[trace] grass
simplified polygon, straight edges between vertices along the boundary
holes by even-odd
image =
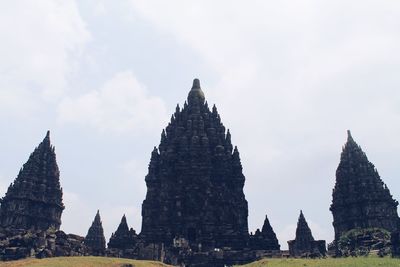
[[[400,259],[396,259],[388,257],[383,258],[375,257],[360,257],[354,258],[348,257],[350,258],[338,258],[316,259],[263,259],[259,261],[244,265],[240,267],[374,267],[378,266],[385,267],[400,267]]]
[[[60,257],[41,259],[28,259],[6,262],[0,263],[0,267],[23,267],[27,266],[38,267],[98,267],[114,267],[129,266],[128,263],[135,267],[164,267],[171,266],[162,263],[153,261],[149,261],[133,260],[120,258],[98,257],[88,256],[90,257]]]
[[[61,257],[42,259],[27,259],[0,263],[1,267],[23,267],[27,266],[38,267],[102,267],[108,266],[113,267],[119,267],[130,264],[135,267],[168,267],[169,265],[153,261],[142,261],[118,258],[100,257]],[[316,259],[265,259],[245,265],[240,266],[243,267],[400,267],[400,259],[395,259],[388,257],[383,258],[375,257],[364,257],[352,258],[338,258]]]

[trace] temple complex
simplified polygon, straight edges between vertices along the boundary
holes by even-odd
[[[154,149],[151,156],[148,173],[145,179],[147,187],[147,194],[142,206],[142,227],[141,238],[148,244],[162,244],[167,247],[173,245],[173,239],[185,240],[192,250],[209,250],[226,247],[233,249],[241,249],[247,246],[249,237],[248,230],[248,207],[243,191],[245,179],[243,172],[238,149],[232,145],[230,132],[226,130],[215,106],[210,110],[206,101],[198,79],[194,79],[192,88],[182,109],[178,105],[166,129],[162,131],[159,147]]]
[[[28,160],[23,166],[14,182],[9,187],[5,196],[1,199],[0,212],[0,225],[5,228],[45,230],[51,227],[59,230],[61,223],[61,215],[64,208],[62,200],[62,190],[60,186],[59,175],[59,171],[56,160],[55,148],[50,144],[50,134],[48,131],[46,136],[43,140],[30,156]]]
[[[347,140],[342,152],[339,165],[336,172],[336,182],[332,195],[333,197],[330,209],[333,215],[333,224],[335,232],[335,240],[339,240],[342,235],[350,230],[358,228],[364,229],[371,228],[381,228],[391,232],[399,231],[399,218],[397,212],[398,201],[394,200],[388,188],[381,179],[374,165],[368,159],[366,155],[352,137],[349,130]]]
[[[295,257],[315,257],[324,256],[326,252],[326,244],[325,240],[315,240],[303,214],[301,210],[300,213],[299,218],[297,223],[296,236],[294,240],[288,241],[289,249],[290,256]]]
[[[90,254],[93,255],[100,256],[105,254],[105,250],[106,248],[104,233],[100,216],[99,211],[99,209],[96,214],[93,222],[84,240],[84,243],[90,251]]]

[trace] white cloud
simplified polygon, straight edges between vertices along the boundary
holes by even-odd
[[[101,131],[105,131],[119,133],[129,133],[144,134],[150,131],[159,131],[167,120],[166,110],[164,102],[158,97],[149,96],[145,87],[141,85],[131,71],[127,71],[118,73],[108,81],[99,89],[80,96],[76,98],[66,98],[60,103],[59,110],[59,121],[62,123],[77,123],[83,125],[89,125]]]
[[[77,8],[75,1],[45,0],[40,2],[24,1],[5,1],[0,4],[0,34],[2,38],[0,46],[0,89],[1,93],[0,102],[0,107],[18,113],[23,113],[22,108],[30,112],[40,99],[49,100],[54,100],[61,96],[67,85],[68,76],[73,70],[76,58],[90,38],[89,34]]]

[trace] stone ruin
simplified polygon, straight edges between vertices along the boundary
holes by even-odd
[[[111,236],[108,244],[107,255],[115,257],[134,258],[139,258],[138,244],[139,246],[139,238],[135,231],[131,228],[129,229],[125,215],[124,214],[117,229]]]
[[[59,175],[59,170],[56,161],[55,149],[50,142],[50,133],[48,132],[43,140],[30,156],[28,160],[23,166],[14,182],[9,187],[5,196],[1,199],[0,206],[0,226],[6,228],[44,230],[52,227],[58,230],[61,224],[61,215],[64,208],[62,201],[62,190],[60,186]]]
[[[280,246],[277,239],[276,235],[271,226],[267,216],[266,215],[265,220],[261,232],[258,228],[254,235],[250,235],[250,243],[249,245],[251,249],[256,250],[276,251],[280,251]]]
[[[96,256],[101,256],[105,255],[106,245],[104,234],[104,230],[103,229],[99,211],[99,209],[96,214],[93,222],[84,240],[84,243],[88,249],[90,254]]]
[[[298,219],[295,239],[288,241],[289,251],[290,256],[295,257],[324,257],[326,253],[326,244],[325,240],[315,240],[303,214],[301,210],[300,212],[299,219]]]
[[[392,196],[387,186],[381,179],[374,165],[368,159],[366,155],[352,137],[349,130],[347,140],[342,152],[339,165],[336,172],[336,182],[332,195],[333,197],[330,209],[333,215],[333,224],[335,232],[335,240],[329,247],[330,253],[339,256],[342,254],[340,243],[341,238],[347,238],[353,234],[348,232],[357,229],[357,231],[368,230],[363,235],[370,245],[366,246],[357,242],[352,248],[363,247],[367,250],[374,249],[374,243],[381,243],[386,241],[377,239],[375,240],[374,236],[386,236],[383,234],[372,234],[376,232],[371,229],[380,229],[384,232],[386,231],[396,233],[399,229],[399,219],[397,211],[398,202]],[[367,232],[371,233],[368,239],[365,236]],[[349,254],[354,254],[354,251],[350,251]]]
[[[35,257],[39,258],[57,256],[79,256],[88,254],[87,250],[83,243],[84,238],[80,236],[72,234],[67,234],[59,230],[61,223],[61,215],[64,208],[62,201],[62,190],[60,186],[59,175],[59,171],[56,160],[55,150],[50,141],[50,133],[47,131],[47,135],[30,156],[28,160],[23,166],[14,182],[9,187],[5,196],[0,203],[0,260],[14,260],[29,257]]]

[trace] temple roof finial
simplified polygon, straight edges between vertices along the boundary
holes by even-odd
[[[200,82],[197,78],[193,80],[193,84],[188,96],[188,104],[190,105],[196,102],[199,103],[203,104],[205,100],[205,97],[203,92],[200,87]]]
[[[200,86],[200,82],[198,78],[195,78],[193,81],[192,89],[200,89],[201,87]]]
[[[347,130],[347,134],[348,140],[353,140],[351,133],[351,131],[349,130]]]

